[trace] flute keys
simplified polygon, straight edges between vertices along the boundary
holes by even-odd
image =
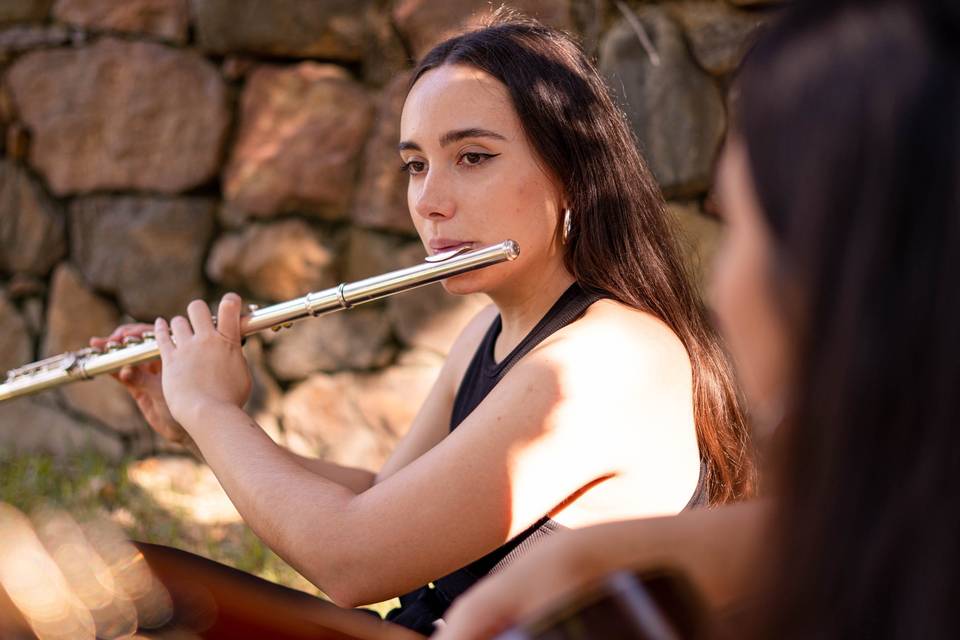
[[[123,346],[121,342],[115,340],[111,340],[106,342],[104,346],[104,350],[108,352],[115,351]]]
[[[143,333],[141,337],[143,341],[154,340],[155,338],[155,333],[151,331],[147,331]]]
[[[135,344],[140,344],[142,341],[142,337],[134,335],[130,335],[123,338],[122,342],[123,346],[127,346]]]

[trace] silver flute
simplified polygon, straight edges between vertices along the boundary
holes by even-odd
[[[467,246],[430,256],[421,264],[350,283],[345,283],[292,300],[253,310],[241,318],[241,334],[245,336],[268,329],[278,330],[289,327],[294,321],[311,316],[318,316],[348,308],[499,263],[516,259],[519,254],[519,245],[510,239],[498,244],[476,249]],[[146,332],[140,337],[130,336],[121,341],[108,342],[103,349],[91,347],[58,355],[8,371],[6,379],[0,386],[0,402],[35,393],[80,380],[87,380],[99,375],[120,370],[124,366],[137,364],[159,357],[159,349],[152,333]]]

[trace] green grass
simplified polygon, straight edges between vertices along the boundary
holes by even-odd
[[[180,548],[256,575],[268,580],[322,597],[322,593],[262,543],[244,523],[208,524],[193,521],[185,512],[160,505],[150,494],[128,478],[128,463],[115,464],[94,453],[79,453],[65,459],[41,455],[14,455],[0,451],[0,502],[6,502],[28,515],[40,505],[50,505],[63,509],[76,519],[109,518],[120,525],[128,536],[132,539]],[[382,613],[398,603],[394,600],[370,607]]]

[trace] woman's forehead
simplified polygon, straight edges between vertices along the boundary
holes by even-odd
[[[484,71],[465,65],[443,65],[427,72],[418,79],[407,96],[401,117],[401,139],[408,140],[416,139],[422,143],[434,142],[446,131],[467,128],[482,128],[496,131],[508,139],[514,139],[520,125],[505,86]]]

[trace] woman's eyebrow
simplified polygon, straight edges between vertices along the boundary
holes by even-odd
[[[500,140],[507,140],[504,136],[493,131],[481,128],[465,128],[467,129],[454,130],[447,132],[441,136],[439,142],[442,147],[467,138],[480,138],[485,137]],[[422,151],[421,147],[415,142],[411,141],[401,141],[398,146],[398,151],[411,150]]]
[[[442,135],[439,142],[442,147],[461,140],[468,138],[486,137],[501,140],[506,140],[506,138],[500,134],[486,129],[478,128],[468,128],[464,129],[450,131]]]

